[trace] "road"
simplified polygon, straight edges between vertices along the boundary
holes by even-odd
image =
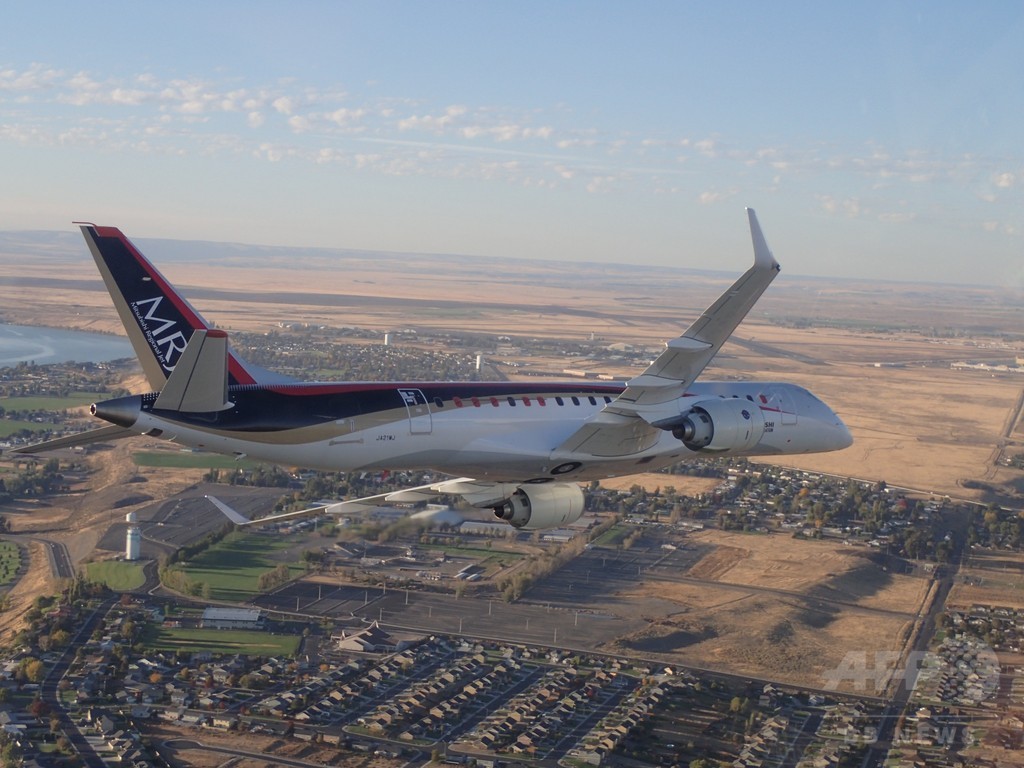
[[[102,602],[82,624],[57,661],[49,671],[40,688],[40,695],[60,721],[60,728],[70,741],[87,768],[106,768],[106,764],[96,753],[77,724],[72,720],[59,696],[58,684],[65,676],[78,648],[99,626],[118,596],[112,596]]]
[[[43,539],[34,539],[44,545],[47,549],[48,556],[51,566],[51,571],[57,579],[73,579],[75,575],[75,570],[66,546],[61,543]]]
[[[960,565],[942,565],[936,571],[937,590],[928,613],[922,617],[915,635],[907,644],[907,658],[912,660],[897,689],[881,717],[876,740],[868,750],[862,763],[862,768],[883,765],[890,749],[897,725],[902,719],[910,702],[916,681],[918,659],[922,658],[934,636],[938,616],[944,612],[946,600],[955,581]],[[961,564],[966,547],[970,513],[963,512],[955,515],[951,513],[947,521],[954,545],[954,563]]]

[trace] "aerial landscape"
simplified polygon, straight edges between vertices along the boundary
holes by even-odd
[[[461,2],[88,4],[7,2],[0,65],[0,768],[196,767],[493,768],[1008,768],[1024,765],[1024,158],[1024,8],[1018,4],[896,3]]]
[[[414,508],[377,507],[235,531],[204,497],[216,494],[250,517],[420,484],[419,475],[317,473],[128,439],[29,456],[11,452],[21,444],[84,427],[95,393],[148,390],[137,363],[14,365],[4,373],[6,525],[20,562],[0,615],[4,643],[33,644],[51,684],[55,669],[73,683],[49,705],[81,734],[90,733],[83,716],[105,716],[146,742],[149,758],[206,766],[249,749],[333,764],[370,751],[379,760],[443,757],[497,763],[551,759],[602,763],[619,755],[651,761],[742,760],[746,751],[787,764],[874,759],[903,753],[988,755],[1004,749],[999,713],[1020,706],[1024,685],[1012,672],[1020,645],[1014,626],[1024,609],[1020,555],[1022,335],[1013,325],[1013,293],[976,288],[930,313],[934,284],[830,283],[785,276],[773,286],[703,374],[706,378],[739,381],[791,378],[832,402],[853,433],[855,444],[837,453],[777,457],[764,464],[717,458],[589,485],[585,517],[566,529],[519,533],[471,508],[431,521]],[[299,254],[255,249],[242,269],[206,261],[162,264],[164,275],[230,337],[247,361],[314,379],[593,381],[628,379],[732,280],[727,274],[652,271],[604,265],[600,277],[582,278],[578,266],[495,260],[484,277],[468,274],[460,258],[433,257],[429,280],[407,268],[416,256],[308,252],[303,282],[281,267]],[[0,273],[3,321],[56,325],[55,303],[64,327],[112,335],[120,324],[83,248],[41,238],[4,241]],[[970,692],[943,689],[930,677],[952,637],[998,655],[994,685]],[[53,643],[59,618],[45,602],[73,582],[75,590],[94,589],[89,636]],[[99,682],[84,668],[62,666],[57,649],[110,665],[108,637],[124,636],[124,622],[133,626],[122,685],[84,694]],[[245,629],[213,629],[203,609],[243,607]],[[501,725],[537,686],[549,691],[537,715]],[[44,464],[60,478],[50,490],[21,490],[13,477],[46,475]],[[572,735],[545,736],[542,724],[576,711]],[[101,757],[120,748],[83,735]],[[132,526],[140,532],[135,559],[125,559]],[[829,292],[828,316],[806,296]],[[514,306],[481,298],[517,295]],[[467,686],[494,692],[458,697]],[[440,669],[451,679],[434,692]],[[157,261],[162,242],[145,246]]]

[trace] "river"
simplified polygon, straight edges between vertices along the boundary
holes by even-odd
[[[0,324],[0,368],[13,366],[21,362],[33,362],[37,364],[45,364],[74,361],[96,363],[134,356],[129,340],[125,337],[70,330]]]

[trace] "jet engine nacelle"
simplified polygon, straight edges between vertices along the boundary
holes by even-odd
[[[521,530],[536,530],[554,528],[570,524],[579,519],[584,511],[584,495],[579,485],[562,483],[549,483],[521,486],[502,504],[493,508],[496,517]]]
[[[740,452],[751,449],[757,445],[764,433],[764,420],[759,408],[752,402],[736,398],[718,398],[699,401],[685,415],[682,421],[672,429],[673,436],[682,441],[686,448],[695,452]]]

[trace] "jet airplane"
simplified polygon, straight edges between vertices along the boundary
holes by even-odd
[[[779,382],[695,381],[780,271],[752,209],[747,209],[754,254],[754,264],[640,374],[622,384],[570,381],[487,382],[301,382],[251,366],[230,348],[227,332],[211,327],[116,227],[79,224],[153,392],[94,403],[90,413],[110,426],[21,449],[30,452],[140,434],[203,450],[294,466],[340,471],[429,470],[451,478],[374,498],[410,503],[440,495],[459,495],[476,508],[492,508],[497,518],[525,531],[563,526],[581,517],[585,501],[579,482],[657,470],[694,456],[771,456],[840,450],[853,443],[848,429],[829,407],[803,387]],[[230,518],[232,510],[214,501]]]

